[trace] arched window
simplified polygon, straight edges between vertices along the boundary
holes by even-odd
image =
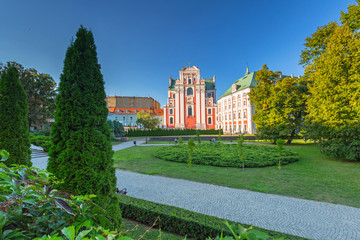
[[[192,107],[190,105],[188,108],[188,116],[192,116]]]
[[[188,80],[188,84],[192,84],[192,79],[190,77]]]
[[[170,122],[169,120],[171,126],[173,123],[173,117],[170,117]]]
[[[212,120],[210,116],[208,119],[208,124],[211,125],[212,124]]]
[[[192,88],[188,88],[187,91],[187,96],[192,96],[193,94],[193,89]]]

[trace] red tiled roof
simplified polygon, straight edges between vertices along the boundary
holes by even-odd
[[[156,109],[152,110],[147,108],[108,108],[108,109],[110,113],[121,114],[137,114],[137,112],[146,111],[144,112],[149,112],[149,111],[153,112],[154,115],[159,116],[163,115],[163,109]]]

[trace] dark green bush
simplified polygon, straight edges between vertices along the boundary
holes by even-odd
[[[42,147],[45,152],[48,152],[51,146],[51,141],[50,136],[40,135],[36,135],[32,133],[30,135],[30,141],[33,145]]]
[[[224,232],[224,235],[232,236],[231,232],[223,222],[226,220],[215,217],[209,216],[202,214],[179,208],[156,203],[135,198],[124,195],[119,195],[120,202],[120,206],[122,210],[123,217],[131,219],[148,225],[152,225],[156,218],[161,217],[158,221],[158,227],[165,231],[175,233],[195,239],[205,239],[208,237],[214,238]],[[265,233],[274,238],[284,237],[286,239],[305,239],[303,238],[260,228],[252,227]],[[245,227],[251,227],[247,224],[240,224]],[[228,221],[232,224],[235,223]]]
[[[32,166],[29,136],[28,107],[27,96],[22,85],[21,85],[18,72],[15,66],[10,66],[7,70],[1,73],[0,78],[0,149],[6,149],[10,154],[10,156],[5,163],[9,166],[12,164],[24,164]]]
[[[109,221],[105,216],[109,214],[99,206],[93,203],[91,199],[95,197],[90,195],[82,196],[66,191],[60,191],[53,188],[54,179],[50,177],[48,172],[34,168],[29,168],[24,165],[12,167],[8,167],[2,163],[0,163],[0,231],[0,235],[1,239],[32,239],[46,235],[60,234],[63,229],[71,225],[76,228],[78,233],[82,230],[86,230],[91,227],[92,231],[89,235],[101,235],[93,229]],[[2,162],[6,160],[7,155],[5,151],[0,151],[2,158]]]
[[[238,150],[236,144],[227,144],[213,143],[211,144],[200,144],[196,145],[193,155],[192,162],[195,164],[208,165],[226,167],[237,167],[241,168],[243,164],[238,155]],[[244,144],[245,167],[254,168],[260,167],[273,166],[277,164],[279,160],[279,154],[276,147],[268,146],[263,146],[248,144]],[[179,162],[187,163],[188,160],[187,145],[174,145],[170,146],[165,146],[158,149],[154,154],[157,157],[165,160]],[[281,156],[281,164],[285,165],[298,160],[298,155],[290,150],[284,150]]]
[[[71,190],[81,195],[94,194],[98,196],[93,200],[109,212],[108,216],[113,224],[114,230],[123,228],[121,213],[116,196],[116,180],[113,157],[113,152],[110,137],[110,131],[107,122],[108,111],[105,100],[106,96],[104,86],[104,81],[98,61],[96,47],[92,32],[81,26],[76,35],[76,39],[70,43],[65,56],[63,71],[61,75],[56,102],[55,122],[51,126],[51,139],[52,143],[49,152],[47,170],[60,179],[65,180],[60,184],[56,186],[60,189]],[[108,229],[113,226],[103,226]]]
[[[131,137],[132,136],[170,136],[189,135],[196,135],[196,131],[203,135],[215,135],[219,134],[219,130],[211,129],[206,130],[186,129],[164,129],[159,128],[151,130],[152,129],[150,129],[145,132],[144,130],[138,129],[129,129],[127,133],[127,136]],[[222,130],[220,130],[220,131],[222,135]]]

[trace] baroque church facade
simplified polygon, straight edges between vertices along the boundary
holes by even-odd
[[[169,78],[169,85],[167,103],[164,107],[164,121],[167,128],[199,129],[215,129],[216,123],[216,98],[215,77],[208,79],[201,78],[199,69],[195,66],[191,67],[183,67],[179,72],[179,78],[177,79]]]

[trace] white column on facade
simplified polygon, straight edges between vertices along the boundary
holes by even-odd
[[[206,109],[205,107],[207,103],[206,104],[205,93],[205,85],[203,86],[201,86],[201,94],[200,92],[201,98],[201,127],[202,129],[206,129],[206,124],[205,113]]]
[[[200,100],[200,85],[198,84],[197,83],[195,87],[196,95],[196,127],[197,129],[202,127],[201,126],[200,119],[201,119],[200,114],[200,105],[201,107]]]
[[[168,123],[167,114],[167,108],[168,110],[167,105],[164,105],[164,114],[163,115],[164,119],[162,120],[164,120],[162,124],[162,125],[166,125],[163,127],[167,128],[167,121]]]
[[[180,120],[179,124],[180,122],[180,127],[183,128],[184,128],[184,120],[185,118],[184,113],[184,109],[186,106],[185,107],[184,91],[184,86],[181,86],[179,93],[180,92]]]
[[[175,118],[175,128],[179,128],[179,124],[180,108],[180,93],[179,88],[176,88],[175,101],[175,112],[174,110]]]

